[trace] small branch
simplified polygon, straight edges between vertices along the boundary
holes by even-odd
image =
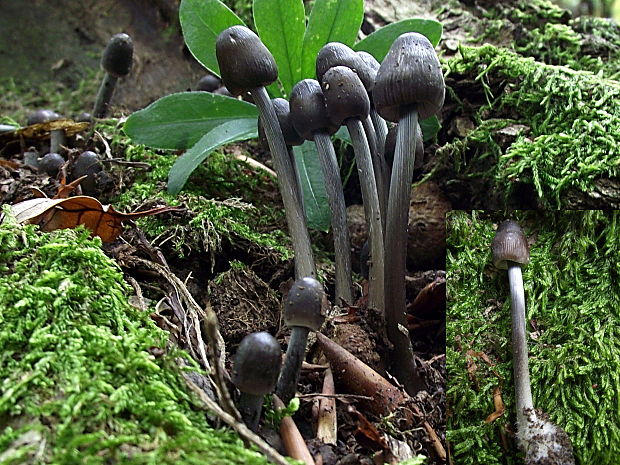
[[[281,421],[280,426],[280,434],[284,443],[284,447],[289,456],[303,462],[307,465],[315,465],[314,459],[308,449],[306,444],[293,419],[289,416],[285,416]],[[272,397],[274,406],[277,409],[282,409],[286,406],[275,393]]]
[[[331,369],[327,369],[325,372],[321,399],[319,405],[317,432],[316,437],[326,444],[337,444],[337,426],[336,403],[334,396],[335,392],[334,381]]]

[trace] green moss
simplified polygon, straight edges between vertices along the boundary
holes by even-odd
[[[99,239],[90,239],[87,232],[79,230],[63,230],[50,233],[38,233],[35,226],[19,226],[8,218],[0,227],[0,347],[0,377],[3,381],[0,400],[0,462],[5,463],[23,463],[29,457],[36,457],[36,463],[72,464],[76,463],[93,464],[116,463],[139,464],[179,463],[190,464],[256,464],[268,462],[259,454],[245,448],[243,443],[229,431],[212,429],[186,389],[176,360],[185,354],[166,348],[167,336],[150,321],[149,313],[140,311],[127,303],[130,292],[117,265],[102,253]],[[165,349],[163,356],[151,355],[154,348]]]
[[[585,211],[541,212],[515,212],[512,217],[518,220],[533,243],[530,263],[524,270],[529,338],[529,355],[534,405],[551,415],[553,421],[564,428],[571,437],[579,463],[616,463],[620,452],[620,263],[620,212]],[[449,415],[448,438],[453,447],[455,464],[522,464],[516,453],[506,454],[502,447],[501,434],[514,424],[514,391],[511,359],[509,293],[506,273],[491,266],[490,244],[494,233],[493,224],[505,217],[501,212],[494,214],[451,212],[448,221],[448,245],[447,264],[448,278],[447,353]],[[506,409],[505,415],[487,425],[484,419],[494,411],[492,390],[499,386]]]
[[[475,112],[475,128],[465,139],[452,142],[441,149],[443,153],[456,153],[456,157],[468,159],[459,175],[468,177],[491,176],[495,179],[492,188],[508,197],[520,183],[533,184],[541,206],[557,208],[564,204],[563,196],[569,188],[589,193],[598,177],[616,177],[620,172],[620,153],[617,142],[620,137],[620,108],[615,103],[620,95],[620,82],[585,71],[577,71],[567,67],[550,65],[527,58],[507,49],[486,45],[480,47],[462,47],[460,55],[448,61],[449,72],[474,77],[489,101]],[[514,123],[522,124],[529,132],[520,135],[507,146],[497,129]],[[489,158],[496,159],[496,164],[489,163]]]

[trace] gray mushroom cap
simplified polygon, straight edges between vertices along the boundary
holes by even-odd
[[[337,66],[345,66],[356,72],[367,90],[374,85],[374,75],[362,59],[356,52],[346,45],[338,42],[330,42],[321,48],[317,56],[316,63],[316,73],[318,82],[322,82],[324,74],[331,68]]]
[[[101,65],[106,72],[115,77],[122,77],[128,74],[131,68],[133,55],[133,42],[130,36],[124,33],[119,33],[111,37],[102,56]]]
[[[327,111],[324,94],[318,81],[311,79],[304,79],[296,84],[291,91],[290,102],[290,109],[293,125],[296,131],[306,140],[313,140],[313,133],[320,130],[324,130],[331,134],[335,133],[338,127],[332,124]]]
[[[289,327],[300,326],[315,331],[319,329],[323,323],[324,319],[322,312],[323,303],[326,298],[323,287],[317,280],[311,277],[306,277],[298,279],[294,282],[285,300],[284,305],[283,317],[285,324]]]
[[[275,81],[278,75],[278,69],[274,57],[256,34],[245,26],[238,25],[227,28],[218,35],[216,43],[216,54],[223,83],[233,95],[240,95],[255,88],[267,86]]]
[[[281,365],[282,351],[277,340],[267,332],[258,332],[247,335],[242,341],[238,348],[233,361],[232,382],[240,391],[253,395],[264,395],[272,392],[276,385]]]
[[[31,125],[53,121],[63,118],[59,114],[52,110],[46,109],[39,109],[29,114],[27,118],[27,125]]]
[[[283,98],[276,98],[272,100],[274,108],[286,145],[291,146],[297,146],[303,144],[304,140],[295,129],[292,122],[289,102]],[[267,147],[266,139],[263,126],[262,117],[260,117],[258,123],[259,139],[264,142],[265,147]]]
[[[367,52],[363,51],[358,51],[357,54],[361,59],[366,69],[360,75],[368,75],[370,79],[370,83],[365,83],[366,89],[369,94],[371,93],[374,87],[377,73],[380,67],[380,64],[376,58],[371,54]]]
[[[365,119],[369,115],[370,109],[370,101],[368,95],[362,82],[356,73],[348,67],[342,66],[337,66],[330,69],[323,75],[322,86],[328,113],[332,123],[339,126],[343,124],[346,119],[353,118]]]
[[[388,53],[382,63],[377,74],[373,91],[373,101],[378,113],[385,119],[397,123],[408,107],[416,105],[420,120],[438,114],[443,104],[445,95],[445,84],[439,60],[431,43],[426,37],[418,33],[405,33],[398,37],[393,43]]]
[[[510,262],[517,263],[521,265],[526,265],[529,261],[529,246],[526,238],[519,224],[512,220],[506,220],[500,224],[492,243],[493,262],[496,267],[500,269],[507,269]]]

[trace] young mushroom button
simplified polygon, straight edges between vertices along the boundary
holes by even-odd
[[[294,397],[305,353],[308,335],[310,331],[317,331],[323,323],[324,319],[322,312],[325,296],[322,285],[312,277],[304,277],[294,282],[284,302],[283,318],[286,325],[291,328],[291,335],[286,354],[286,358],[276,388],[276,393],[286,404]]]
[[[263,400],[263,396],[272,392],[276,384],[280,370],[282,352],[279,344],[275,338],[266,332],[257,332],[249,335],[244,338],[238,348],[233,363],[232,382],[241,392],[239,404],[239,409],[244,421],[249,428],[256,432],[259,421]]]
[[[131,37],[124,33],[113,35],[108,43],[102,57],[101,65],[105,72],[104,77],[100,86],[92,113],[93,117],[98,118],[104,118],[107,114],[109,105],[118,79],[129,74],[131,68],[133,56],[133,43]]]

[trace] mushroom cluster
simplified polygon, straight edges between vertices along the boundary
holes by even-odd
[[[405,284],[408,214],[414,167],[423,150],[419,120],[438,114],[443,106],[445,86],[439,61],[432,45],[425,36],[417,33],[406,33],[396,38],[382,64],[367,52],[356,52],[342,43],[328,43],[319,51],[316,61],[316,79],[304,79],[293,87],[289,101],[269,98],[265,88],[277,80],[278,72],[274,58],[258,36],[244,26],[236,25],[222,31],[216,40],[216,52],[223,85],[235,96],[250,94],[259,111],[259,131],[271,151],[294,250],[296,281],[284,302],[284,322],[293,329],[284,364],[275,388],[276,393],[285,403],[294,397],[309,332],[318,330],[322,323],[324,290],[316,278],[316,270],[303,207],[302,190],[290,148],[307,140],[315,142],[325,182],[331,216],[335,261],[335,288],[334,303],[339,306],[354,303],[351,264],[351,249],[346,222],[346,214],[340,170],[330,136],[345,125],[351,137],[359,176],[366,223],[370,232],[368,250],[369,282],[368,305],[384,315],[386,331],[393,346],[388,365],[409,394],[413,395],[426,386],[416,369],[406,319]],[[386,120],[398,124],[390,164],[386,158],[386,141],[388,130]]]

